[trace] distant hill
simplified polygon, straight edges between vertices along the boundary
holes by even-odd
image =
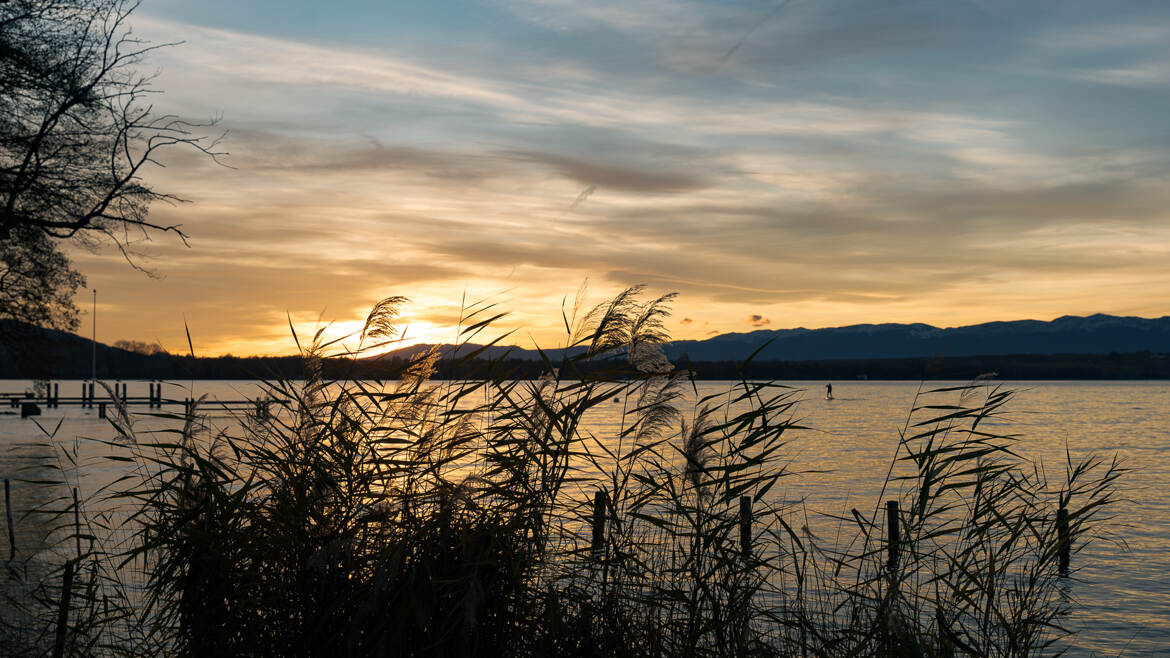
[[[99,378],[112,376],[127,369],[146,372],[150,370],[147,364],[156,364],[159,372],[167,371],[173,357],[155,358],[99,343],[94,350],[94,341],[68,332],[40,328],[9,319],[0,319],[0,376],[26,378],[43,377],[66,378],[88,378],[95,367]]]
[[[846,359],[891,359],[996,355],[1104,354],[1148,351],[1158,353],[1170,353],[1170,316],[1153,319],[1096,314],[1086,317],[1064,316],[1048,322],[1032,320],[995,322],[944,329],[925,324],[863,324],[832,328],[810,329],[803,328],[722,334],[705,340],[682,340],[669,343],[664,350],[673,361],[686,358],[692,361],[742,361],[762,347],[756,359],[762,361],[816,361]],[[538,359],[536,350],[511,348],[510,357],[524,359]],[[418,353],[429,346],[413,346],[392,354],[401,356]],[[485,353],[490,356],[502,355],[508,348],[492,347]],[[443,355],[454,353],[454,346],[442,345]],[[472,350],[476,346],[463,346],[460,354]],[[552,350],[549,357],[559,358],[559,351]]]
[[[678,358],[685,354],[692,360],[714,361],[744,358],[767,343],[757,358],[763,360],[809,360],[946,356],[951,357],[988,355],[1101,354],[1147,351],[1161,353],[1170,352],[1170,316],[1153,319],[1096,314],[1086,317],[1064,316],[1048,322],[1032,320],[987,323],[944,329],[925,324],[865,324],[823,329],[795,329],[725,334],[700,341],[675,341],[666,349],[669,357]]]
[[[735,365],[762,347],[749,370],[751,377],[792,379],[843,378],[963,378],[994,370],[1009,379],[1162,379],[1170,377],[1170,317],[1151,319],[1097,315],[1086,317],[1067,316],[1048,322],[1034,321],[998,322],[944,329],[922,324],[857,325],[822,329],[795,329],[726,334],[703,340],[676,341],[665,346],[668,357],[678,365],[690,364],[699,378],[725,379],[737,376]],[[147,355],[99,344],[96,353],[98,378],[233,379],[259,377],[300,377],[304,367],[298,357],[201,357],[165,354]],[[74,379],[89,377],[94,344],[89,340],[67,332],[44,330],[0,319],[0,377]],[[340,359],[325,364],[330,377],[382,377],[430,346],[415,346],[358,362]],[[479,358],[508,359],[516,377],[539,376],[543,370],[537,351],[510,347],[490,347],[479,353]],[[467,356],[479,347],[442,345],[439,377],[479,376],[478,366],[460,363],[450,356]],[[559,349],[547,352],[554,363],[562,359]]]

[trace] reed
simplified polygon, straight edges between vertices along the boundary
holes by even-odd
[[[809,522],[770,495],[780,479],[798,476],[784,452],[800,391],[773,383],[741,380],[723,394],[702,397],[693,381],[670,365],[661,352],[672,295],[650,300],[636,287],[598,306],[565,309],[566,349],[545,358],[546,375],[536,380],[514,380],[499,361],[487,362],[476,380],[431,382],[438,353],[431,351],[373,382],[323,378],[319,363],[340,348],[315,336],[303,344],[305,380],[266,382],[267,412],[243,415],[222,429],[201,420],[202,400],[184,415],[148,414],[179,425],[163,432],[141,432],[122,407],[110,415],[118,437],[107,446],[128,474],[100,494],[126,512],[72,516],[84,503],[45,507],[80,548],[84,525],[87,549],[78,561],[66,654],[350,656],[862,656],[1041,655],[1059,641],[1070,606],[1057,571],[1056,509],[1068,508],[1070,537],[1077,549],[1101,530],[1115,502],[1120,465],[1093,457],[1069,462],[1056,480],[1015,450],[1017,438],[999,431],[1011,392],[985,382],[921,393],[900,436],[888,477],[889,494],[839,520],[847,539],[825,545],[803,529]],[[403,298],[389,298],[374,307],[352,358],[394,342]],[[467,307],[455,358],[478,364],[484,351],[468,346],[503,316],[490,302]],[[591,432],[590,418],[617,400],[622,404],[622,425],[608,436]],[[884,498],[898,500],[898,560],[889,560]],[[616,356],[626,365],[600,372],[591,363]],[[25,638],[31,652],[50,635],[49,628]],[[61,600],[48,589],[29,610]]]

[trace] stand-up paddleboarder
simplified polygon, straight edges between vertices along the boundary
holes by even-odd
[[[825,397],[826,400],[833,400],[832,384],[826,384],[825,387],[826,390]]]

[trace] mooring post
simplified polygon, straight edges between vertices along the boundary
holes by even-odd
[[[595,492],[593,504],[592,531],[592,539],[591,552],[594,557],[599,557],[604,554],[604,541],[607,495],[604,489],[599,489]]]
[[[1070,567],[1070,560],[1071,544],[1067,509],[1062,505],[1057,512],[1057,526],[1059,558],[1059,574],[1062,576],[1068,576]]]
[[[750,496],[744,495],[739,498],[739,514],[740,536],[741,551],[742,555],[745,560],[751,557],[752,540],[751,533],[752,511],[752,500]]]
[[[95,389],[96,383],[92,379],[89,385],[89,407],[92,408],[94,404],[96,395],[95,396],[96,387]]]
[[[66,564],[63,579],[61,598],[59,603],[55,641],[53,654],[53,658],[60,658],[64,655],[64,651],[67,629],[68,616],[73,578],[75,565],[73,560],[68,560]]]
[[[954,648],[954,644],[950,636],[954,634],[946,620],[945,615],[941,607],[936,607],[935,622],[936,623],[939,649],[939,655],[945,657],[951,657],[955,655]]]
[[[53,407],[55,408],[59,407],[59,384],[54,382],[53,387]]]
[[[81,544],[79,501],[77,489],[75,486],[72,490],[74,519],[75,523],[75,539],[77,555],[79,561],[82,555]]]
[[[98,404],[99,415],[99,419],[106,419],[107,415],[107,402],[102,402]]]
[[[10,493],[10,480],[6,478],[4,481],[5,505],[9,543],[10,545],[9,560],[15,559],[16,550],[15,541],[14,524]]]
[[[894,575],[898,567],[900,543],[900,535],[898,502],[895,500],[891,500],[886,503],[887,511],[888,551],[888,566],[891,576]]]

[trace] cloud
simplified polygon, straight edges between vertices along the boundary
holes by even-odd
[[[537,163],[548,167],[565,177],[590,186],[620,189],[626,191],[652,193],[668,193],[700,188],[711,183],[697,172],[674,171],[661,167],[657,168],[630,166],[612,162],[591,161],[549,153],[548,152],[511,152],[513,157],[522,162]]]
[[[750,314],[747,320],[748,324],[754,327],[763,327],[771,324],[771,321],[759,314]]]
[[[596,190],[598,186],[591,184],[586,187],[569,206],[569,210],[575,210],[578,206],[589,198]]]
[[[680,325],[689,325],[693,323],[694,321],[691,317],[686,317],[680,320]]]
[[[1164,89],[1170,82],[1170,60],[1142,63],[1129,67],[1121,68],[1088,69],[1078,72],[1077,76],[1085,80],[1110,85],[1139,88]]]
[[[476,23],[465,38],[439,38],[449,26],[411,15],[394,24],[402,40],[353,39],[318,25],[265,24],[262,36],[222,15],[220,28],[198,27],[160,16],[142,22],[141,31],[188,42],[160,52],[159,107],[190,117],[222,112],[232,171],[180,154],[147,175],[149,183],[195,203],[152,210],[160,223],[181,223],[192,237],[190,249],[161,238],[149,245],[160,280],[145,282],[112,254],[77,256],[94,285],[123,295],[108,326],[128,336],[155,326],[166,344],[181,343],[183,313],[198,327],[207,344],[239,352],[284,344],[287,317],[315,318],[323,307],[340,322],[358,319],[371,301],[393,292],[417,299],[419,322],[451,323],[464,290],[505,291],[520,309],[508,322],[536,322],[535,336],[555,336],[560,299],[588,275],[604,289],[642,283],[682,294],[683,326],[727,331],[781,316],[794,324],[846,324],[888,317],[953,325],[949,318],[999,319],[1002,315],[1154,309],[1165,301],[1163,265],[1170,252],[1170,144],[1163,133],[1167,12],[1152,8],[1105,21],[1096,11],[1047,12],[1002,3],[862,5],[850,2],[792,3],[749,35],[717,74],[713,67],[773,5],[656,1],[654,5],[529,0],[504,3],[489,31]],[[336,11],[328,25],[361,24],[364,17]]]

